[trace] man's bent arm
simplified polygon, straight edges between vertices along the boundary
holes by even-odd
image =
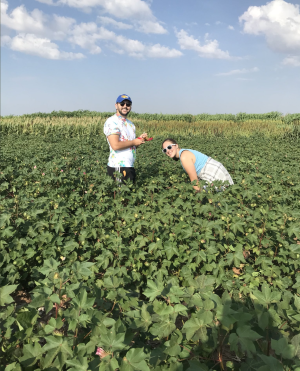
[[[119,150],[123,150],[129,148],[133,146],[137,146],[136,147],[144,143],[144,139],[139,139],[137,138],[133,140],[129,141],[120,141],[119,139],[119,135],[117,134],[112,134],[107,137],[107,138],[110,144],[111,148],[115,151]]]

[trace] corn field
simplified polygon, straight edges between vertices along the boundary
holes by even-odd
[[[194,135],[217,136],[231,137],[240,136],[250,136],[254,134],[263,134],[267,136],[281,137],[294,136],[298,137],[299,129],[299,119],[294,119],[292,123],[279,118],[259,119],[255,118],[242,120],[228,120],[225,118],[211,120],[207,118],[199,121],[194,119],[189,121],[180,117],[169,121],[169,115],[163,115],[167,120],[156,119],[150,119],[156,115],[150,115],[149,119],[145,119],[143,115],[131,114],[130,118],[134,123],[138,132],[144,131],[152,135]],[[18,116],[7,116],[1,118],[0,131],[3,134],[31,134],[35,135],[62,134],[68,137],[81,136],[102,135],[104,122],[111,113],[105,113],[102,115],[88,115],[83,112],[82,116],[78,116],[76,111],[73,116],[67,113],[59,115],[45,114],[38,115],[38,114]],[[183,115],[172,115],[175,116],[185,116]]]

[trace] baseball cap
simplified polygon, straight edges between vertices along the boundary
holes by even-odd
[[[124,100],[129,100],[132,104],[132,102],[131,98],[127,95],[125,94],[121,94],[123,95],[119,95],[116,101],[116,103],[120,103]]]

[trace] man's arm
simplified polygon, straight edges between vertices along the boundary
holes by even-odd
[[[145,138],[139,139],[137,138],[133,140],[129,141],[120,141],[119,139],[119,135],[117,134],[112,134],[107,137],[111,147],[114,151],[118,150],[122,150],[135,146],[137,147],[145,142],[144,139]]]
[[[191,183],[192,182],[196,180],[198,185],[198,179],[194,163],[195,161],[195,155],[188,151],[183,151],[183,152],[181,155],[181,162],[190,179]],[[198,191],[200,190],[200,187],[196,185],[197,186],[193,186],[194,189]]]

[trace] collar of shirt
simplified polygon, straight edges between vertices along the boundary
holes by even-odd
[[[124,124],[128,123],[127,122],[127,119],[123,117],[120,115],[115,115],[120,119],[121,119]]]

